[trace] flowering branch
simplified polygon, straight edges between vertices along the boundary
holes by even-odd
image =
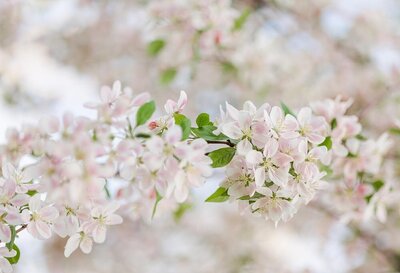
[[[108,226],[122,223],[122,217],[154,217],[162,204],[179,204],[186,201],[192,188],[201,186],[212,173],[212,168],[226,167],[226,177],[214,194],[207,198],[206,202],[220,202],[231,200],[237,203],[241,211],[263,217],[274,222],[287,221],[304,205],[314,199],[316,193],[327,194],[326,200],[348,197],[343,192],[354,191],[354,197],[339,203],[349,202],[342,214],[351,213],[352,218],[382,216],[379,206],[379,195],[390,189],[389,185],[379,178],[380,165],[390,144],[385,134],[376,141],[364,138],[357,117],[344,114],[352,102],[339,99],[316,102],[296,113],[283,104],[279,107],[265,104],[258,108],[252,102],[246,102],[240,111],[227,103],[219,118],[213,123],[207,113],[201,113],[196,119],[196,126],[182,113],[187,103],[187,95],[182,91],[178,101],[168,100],[164,106],[165,114],[154,119],[156,106],[147,92],[134,97],[131,90],[117,82],[111,87],[103,87],[100,92],[100,103],[90,103],[85,106],[97,111],[97,119],[91,119],[65,114],[61,122],[52,116],[41,120],[37,126],[26,125],[21,130],[11,129],[7,131],[7,143],[1,146],[0,160],[3,165],[0,180],[0,248],[1,270],[9,272],[11,265],[18,262],[19,250],[14,242],[18,233],[26,229],[35,239],[49,239],[54,231],[59,237],[68,237],[64,253],[67,258],[79,247],[84,254],[91,252],[93,244],[105,242]],[[228,146],[216,150],[209,144],[220,144]],[[33,162],[27,166],[24,162]]]

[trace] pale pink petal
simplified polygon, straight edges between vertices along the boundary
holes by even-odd
[[[93,231],[92,232],[94,241],[97,243],[102,243],[105,241],[106,235],[107,228],[103,225],[96,225]]]
[[[40,195],[36,194],[38,195],[33,196],[30,200],[29,203],[29,207],[31,211],[37,211],[42,207],[42,203],[43,203],[41,199],[40,200]]]
[[[81,236],[78,234],[73,234],[68,240],[65,246],[64,253],[65,257],[69,257],[78,247],[80,243]]]
[[[43,219],[48,222],[51,222],[55,220],[59,215],[59,213],[57,209],[53,207],[48,207],[50,206],[42,208],[38,212],[42,218]]]
[[[264,148],[264,156],[267,158],[271,158],[275,155],[278,150],[279,146],[278,141],[272,138],[270,138],[267,142]]]
[[[269,168],[268,173],[269,177],[273,183],[274,182],[276,185],[280,186],[284,186],[287,184],[288,178],[288,170],[284,168]]]
[[[243,135],[242,129],[237,126],[236,122],[229,122],[224,124],[223,123],[222,130],[221,128],[223,134],[224,134],[230,138],[235,139],[240,139]]]
[[[239,118],[239,110],[238,110],[234,107],[228,103],[226,101],[226,110],[228,115],[234,120],[238,120]]]
[[[177,202],[181,203],[185,201],[187,199],[189,192],[189,190],[186,184],[186,176],[183,171],[181,171],[176,175],[175,182],[175,187],[174,196],[177,201]]]
[[[263,185],[264,185],[265,179],[265,169],[261,167],[256,169],[254,174],[255,180],[256,185],[260,187]]]
[[[13,271],[13,269],[11,265],[8,260],[0,256],[0,268],[2,273],[12,273]]]
[[[11,230],[9,226],[4,224],[0,224],[0,238],[1,242],[6,243],[8,243],[11,239]]]
[[[37,232],[39,233],[42,238],[47,239],[51,237],[51,230],[50,225],[44,222],[39,220],[40,221],[35,221],[34,223],[36,227]]]
[[[246,162],[250,164],[251,165],[255,165],[260,164],[263,160],[263,156],[261,152],[254,150],[252,150],[248,152],[246,156]]]
[[[273,163],[278,166],[286,166],[291,162],[293,161],[293,158],[290,156],[289,155],[278,152],[273,158]]]
[[[93,241],[89,238],[90,237],[85,236],[81,239],[80,247],[81,251],[86,254],[89,254],[92,250]]]
[[[244,156],[250,151],[252,150],[252,145],[248,139],[243,139],[245,140],[241,140],[237,145],[237,154]]]
[[[271,120],[274,126],[274,127],[279,126],[280,126],[282,121],[283,121],[283,112],[281,108],[276,106],[275,106],[271,108],[270,116]]]
[[[301,108],[297,116],[297,119],[301,127],[303,127],[310,123],[312,115],[312,111],[311,108],[307,107]]]
[[[165,139],[168,143],[173,144],[177,143],[178,142],[182,139],[182,130],[180,126],[176,126],[176,125],[168,129],[168,130],[165,135]]]

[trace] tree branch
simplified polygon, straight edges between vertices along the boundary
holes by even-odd
[[[233,143],[229,140],[225,141],[211,140],[207,140],[205,141],[209,144],[220,144],[227,145],[231,147],[235,147],[235,144]]]

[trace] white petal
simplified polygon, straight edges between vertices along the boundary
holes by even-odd
[[[80,241],[81,236],[78,234],[74,234],[76,235],[71,236],[68,240],[65,246],[64,254],[66,258],[67,257],[68,257],[78,248]]]

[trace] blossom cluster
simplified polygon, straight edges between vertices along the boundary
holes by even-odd
[[[216,122],[211,122],[208,113],[201,113],[196,119],[196,128],[183,113],[188,100],[186,93],[181,91],[178,101],[168,100],[164,106],[165,114],[154,118],[156,107],[147,92],[135,96],[130,88],[122,88],[120,81],[100,89],[100,102],[84,104],[96,112],[96,118],[78,117],[66,112],[61,121],[54,117],[43,118],[35,125],[25,125],[19,130],[10,128],[6,134],[6,143],[0,147],[1,174],[0,181],[0,268],[2,272],[12,272],[11,264],[18,262],[19,250],[16,244],[18,233],[26,229],[35,239],[48,239],[54,233],[67,240],[64,253],[67,258],[79,247],[83,253],[90,253],[94,243],[104,243],[109,226],[122,223],[123,217],[154,216],[160,201],[181,204],[189,198],[190,189],[201,186],[212,173],[212,168],[226,167],[226,177],[219,188],[206,202],[237,201],[242,211],[260,215],[274,222],[289,220],[301,206],[313,200],[317,192],[325,188],[330,198],[347,197],[345,193],[350,189],[357,193],[350,201],[358,206],[346,206],[350,213],[358,213],[362,200],[365,214],[385,217],[381,199],[391,188],[376,180],[385,154],[391,145],[385,134],[376,141],[367,139],[362,134],[362,128],[356,116],[345,115],[352,101],[339,98],[312,103],[295,113],[285,105],[271,107],[267,102],[258,108],[248,100],[240,111],[228,103]],[[228,146],[217,149],[212,148],[214,144]]]
[[[162,198],[184,202],[187,198],[191,187],[200,186],[211,173],[211,159],[205,155],[207,144],[203,139],[188,140],[183,135],[182,127],[175,124],[178,116],[186,104],[186,95],[183,91],[178,102],[170,100],[165,105],[167,114],[161,117],[166,123],[163,128],[159,128],[155,120],[150,120],[156,108],[147,93],[133,96],[129,88],[122,89],[120,82],[115,82],[112,88],[103,86],[100,93],[101,102],[85,104],[97,112],[97,118],[75,117],[69,113],[65,114],[61,122],[57,118],[49,117],[39,121],[38,125],[25,125],[21,130],[9,129],[6,134],[7,142],[1,146],[1,157],[2,169],[0,181],[0,208],[1,212],[0,237],[2,253],[0,272],[11,272],[10,264],[16,263],[19,252],[15,240],[19,232],[25,229],[36,239],[49,239],[54,231],[58,236],[68,238],[65,248],[65,256],[69,256],[79,247],[85,254],[91,251],[93,243],[103,243],[106,238],[107,226],[123,223],[121,214],[133,211],[121,210],[117,213],[120,206],[127,207],[132,200],[130,195],[139,194],[144,198],[150,198],[155,209],[158,201]],[[117,189],[112,193],[111,186]]]
[[[226,177],[217,195],[224,195],[231,200],[237,200],[242,211],[258,214],[277,223],[291,218],[302,204],[306,204],[313,199],[317,191],[323,189],[327,192],[336,192],[341,189],[340,197],[346,197],[345,190],[357,192],[357,206],[347,206],[348,212],[353,213],[360,209],[360,204],[366,207],[373,193],[374,181],[371,177],[378,176],[383,157],[391,145],[385,133],[377,140],[366,139],[361,133],[362,128],[356,116],[346,115],[346,111],[353,102],[349,100],[343,100],[339,96],[334,100],[319,101],[300,109],[296,114],[286,107],[279,107],[266,104],[257,109],[251,102],[246,102],[241,111],[226,103],[226,110],[221,109],[217,132],[221,132],[238,145],[232,160],[226,168]],[[333,181],[327,184],[328,179]]]

